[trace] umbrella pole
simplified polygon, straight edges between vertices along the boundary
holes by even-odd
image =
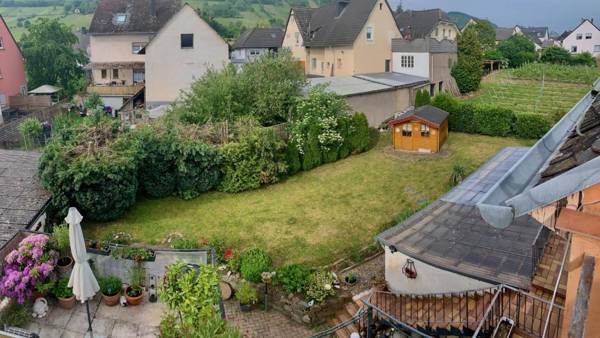
[[[93,338],[92,323],[92,321],[90,313],[89,304],[89,300],[86,300],[86,307],[88,320],[89,328],[88,326],[88,331],[90,334],[89,338]]]

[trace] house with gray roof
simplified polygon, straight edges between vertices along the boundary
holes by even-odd
[[[440,41],[445,39],[455,41],[460,31],[458,27],[442,9],[429,9],[427,10],[406,10],[395,14],[395,18],[402,34],[404,38],[409,40],[416,39],[420,39],[429,37]]]
[[[264,54],[277,52],[281,48],[284,32],[282,28],[253,28],[243,32],[237,40],[232,45],[230,54],[231,62],[237,65],[251,61],[259,56]]]
[[[51,195],[42,186],[38,177],[39,153],[13,150],[0,149],[0,247],[21,230],[42,230],[46,220],[45,210],[50,201]]]
[[[398,38],[402,36],[394,18],[392,10],[386,0],[336,0],[330,4],[317,8],[302,8],[294,7],[290,10],[283,40],[282,46],[291,50],[293,57],[304,66],[305,73],[311,76],[351,76],[356,74],[373,73],[391,71],[391,38]]]

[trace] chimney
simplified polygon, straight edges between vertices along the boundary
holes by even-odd
[[[151,16],[156,16],[156,0],[149,0],[149,12]]]
[[[350,1],[348,0],[336,0],[336,17],[339,17],[343,12],[345,8],[346,8]]]

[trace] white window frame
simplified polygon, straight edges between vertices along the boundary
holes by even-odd
[[[401,68],[414,68],[414,56],[412,55],[401,55]]]
[[[586,33],[585,35],[585,39],[588,40],[592,39],[592,33]]]
[[[420,132],[422,137],[429,137],[430,135],[430,128],[429,126],[425,124],[421,124],[420,128]]]
[[[402,136],[407,137],[412,137],[412,123],[406,123],[402,125]]]
[[[583,34],[581,33],[577,33],[576,36],[576,40],[582,40],[583,38]]]
[[[593,48],[594,52],[600,52],[600,45],[594,45],[594,50]]]
[[[571,46],[571,53],[577,53],[578,48],[576,47],[578,46]]]
[[[373,41],[374,41],[374,28],[371,26],[367,26],[366,29],[366,40],[370,42]]]

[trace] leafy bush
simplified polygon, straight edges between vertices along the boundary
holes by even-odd
[[[352,127],[351,120],[352,117],[344,117],[338,119],[338,128],[343,139],[342,143],[339,148],[338,158],[342,159],[347,157],[351,154],[353,150],[352,141],[352,132],[354,128]]]
[[[66,255],[70,246],[69,229],[68,225],[60,225],[54,226],[52,234],[52,243],[54,247],[58,250],[61,255]]]
[[[478,105],[475,111],[474,117],[478,133],[493,136],[507,136],[511,134],[515,118],[513,110],[492,105]]]
[[[184,199],[191,199],[197,197],[202,193],[210,190],[218,185],[220,181],[220,167],[222,160],[220,153],[215,146],[204,143],[200,140],[189,138],[180,138],[175,146],[176,152],[176,162],[177,194]]]
[[[257,290],[248,282],[244,280],[238,286],[238,288],[235,293],[235,297],[242,305],[255,304],[258,300]]]
[[[89,110],[93,110],[100,109],[104,106],[104,104],[99,94],[97,93],[91,93],[86,99],[84,103],[84,107]]]
[[[73,293],[72,288],[68,286],[68,281],[70,281],[66,278],[64,278],[57,280],[57,281],[54,285],[52,292],[53,295],[58,298],[70,298],[74,296]]]
[[[108,276],[106,277],[102,277],[98,280],[101,292],[105,295],[110,296],[111,296],[115,295],[121,292],[123,284],[121,280],[118,277],[114,276]]]
[[[142,158],[140,162],[139,174],[140,188],[148,196],[157,198],[170,196],[174,194],[177,186],[175,158],[176,154],[173,150],[176,143],[176,136],[172,126],[167,125],[163,129],[159,124],[154,124],[143,127],[136,132],[136,136],[139,141],[142,153]]]
[[[477,108],[475,105],[469,103],[459,104],[459,110],[455,113],[451,113],[449,116],[449,128],[454,131],[469,133],[479,133],[477,122],[475,119]]]
[[[302,164],[301,155],[298,149],[298,145],[293,140],[289,140],[287,144],[286,153],[286,161],[288,170],[287,171],[288,175],[292,175],[302,170]]]
[[[545,63],[569,65],[571,62],[571,54],[565,49],[561,47],[555,46],[551,46],[551,47],[544,49],[541,55],[540,60]]]
[[[365,151],[368,147],[370,142],[370,135],[368,121],[366,115],[362,113],[357,113],[351,116],[349,132],[350,136],[350,143],[353,153],[357,153]]]
[[[40,145],[42,140],[43,134],[43,127],[41,123],[38,119],[32,118],[27,118],[20,124],[18,128],[24,144],[25,149],[30,149]]]
[[[16,302],[11,300],[0,312],[0,326],[3,328],[8,326],[13,327],[20,327],[22,328],[27,326],[31,319],[31,304],[20,304]]]
[[[591,53],[587,52],[583,52],[585,53],[580,53],[573,56],[572,57],[570,63],[571,65],[580,66],[596,67],[597,66],[597,62],[596,60]]]
[[[510,67],[519,67],[527,63],[534,62],[536,58],[535,49],[535,45],[525,36],[520,34],[516,34],[498,44],[497,48],[502,54],[502,55],[508,59]]]
[[[531,139],[538,139],[545,135],[552,126],[552,121],[547,116],[542,114],[528,113],[516,113],[515,116],[514,132],[516,136],[520,138]]]
[[[237,142],[224,145],[221,149],[223,159],[222,170],[223,176],[219,189],[225,192],[237,192],[259,188],[261,185],[270,184],[277,182],[280,176],[285,173],[287,169],[285,161],[285,144],[277,134],[271,128],[254,127],[250,127],[241,133]]]
[[[423,89],[424,90],[419,90],[416,92],[415,103],[415,108],[421,107],[429,104],[431,99],[428,91]]]
[[[289,293],[300,292],[304,291],[309,281],[312,271],[310,268],[304,265],[296,264],[291,264],[277,269],[274,282],[278,285],[281,285],[284,290]]]
[[[450,186],[453,187],[461,183],[466,176],[466,170],[464,166],[462,164],[458,163],[454,163],[452,169],[452,170],[449,181]]]
[[[317,303],[321,303],[329,296],[335,295],[335,291],[333,287],[334,279],[332,273],[327,271],[320,270],[311,274],[305,293],[307,299],[313,300]]]
[[[169,312],[162,315],[160,325],[160,337],[165,338],[179,338],[183,337],[204,338],[241,338],[242,336],[237,330],[236,328],[231,326],[217,314],[215,314],[202,318],[197,318],[194,320],[180,320],[178,316],[171,312]]]
[[[302,144],[303,144],[302,169],[307,171],[316,167],[322,164],[322,156],[321,151],[319,145],[319,127],[315,125],[309,127],[306,137]]]
[[[257,248],[253,248],[244,252],[241,257],[240,267],[240,271],[243,278],[249,281],[254,283],[258,283],[262,281],[261,274],[262,273],[270,270],[272,266],[272,262],[270,257],[264,250]]]
[[[434,106],[451,114],[454,113],[459,112],[461,108],[461,102],[451,94],[445,91],[435,95],[431,103],[432,106]]]

